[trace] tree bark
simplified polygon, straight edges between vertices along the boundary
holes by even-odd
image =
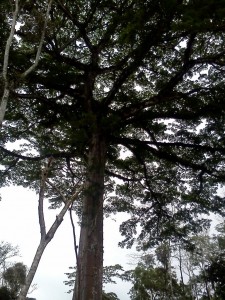
[[[103,205],[104,183],[104,175],[106,156],[106,145],[104,139],[100,133],[94,133],[92,137],[91,144],[89,149],[87,177],[86,181],[85,194],[83,202],[82,217],[77,268],[76,281],[73,297],[73,300],[102,300],[102,285],[103,263]]]

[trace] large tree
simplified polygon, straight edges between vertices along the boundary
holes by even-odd
[[[1,129],[1,185],[11,182],[37,188],[40,175],[40,166],[46,158],[52,157],[55,161],[50,175],[54,184],[69,195],[81,181],[85,182],[81,204],[76,207],[81,216],[81,227],[76,282],[73,300],[101,300],[102,292],[103,239],[103,212],[127,211],[132,217],[120,227],[125,238],[123,244],[132,245],[138,223],[142,229],[138,238],[140,245],[146,247],[169,236],[171,240],[184,238],[188,232],[200,230],[207,222],[200,214],[207,214],[211,211],[223,213],[224,199],[216,194],[218,185],[224,181],[224,128],[225,120],[224,91],[225,42],[224,35],[225,5],[224,0],[217,1],[153,0],[144,1],[124,0],[53,1],[50,12],[46,15],[47,3],[43,1],[21,1],[18,17],[20,25],[16,32],[18,38],[11,47],[7,77],[10,94],[5,120]],[[45,37],[38,63],[27,76],[23,74],[34,62],[44,32]],[[19,140],[24,142],[19,151],[7,150],[7,142],[13,142]],[[54,199],[54,191],[50,189],[48,195],[58,205],[60,197]],[[116,196],[103,198],[116,187]],[[12,17],[10,12],[7,16],[7,25]]]

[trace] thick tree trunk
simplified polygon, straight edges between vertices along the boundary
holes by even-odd
[[[73,300],[102,300],[102,284],[103,262],[103,205],[104,183],[104,176],[106,149],[106,145],[103,138],[100,133],[95,133],[92,138],[92,142],[89,151],[86,190],[83,204],[81,228],[79,246],[79,250],[77,268],[76,282],[74,291]]]

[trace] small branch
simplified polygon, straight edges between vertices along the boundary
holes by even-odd
[[[74,181],[75,175],[72,169],[71,170],[70,159],[68,156],[66,159],[67,167],[70,173],[71,173],[72,179],[73,185],[74,183]]]
[[[4,83],[4,90],[0,107],[0,125],[1,127],[5,116],[5,114],[9,96],[9,84],[7,74],[8,76],[8,69],[9,55],[10,49],[15,32],[15,28],[18,14],[19,10],[19,0],[15,0],[15,9],[13,13],[13,17],[10,34],[6,43],[5,51],[4,55],[3,68],[2,75]]]
[[[13,13],[13,17],[10,34],[6,44],[4,58],[3,66],[3,70],[2,74],[4,81],[7,81],[7,73],[9,57],[9,53],[12,42],[15,32],[15,28],[18,14],[19,10],[19,0],[16,0],[15,3],[15,11]]]
[[[122,175],[120,175],[106,169],[105,172],[107,175],[115,177],[124,181],[132,182],[136,182],[140,181],[140,178],[129,178]]]
[[[15,167],[18,162],[19,162],[19,158],[16,158],[9,166],[8,168],[3,171],[1,175],[2,177],[8,175],[10,170],[14,167]]]
[[[59,194],[62,199],[62,200],[64,203],[64,205],[67,201],[65,197],[62,193],[60,189],[52,183],[47,179],[46,178],[46,182]]]
[[[54,153],[56,154],[48,153],[47,154],[40,156],[25,156],[15,152],[11,151],[7,149],[2,146],[0,146],[0,151],[1,151],[7,155],[12,157],[24,160],[33,161],[39,161],[50,157],[57,158],[63,158],[71,157],[76,154],[73,153],[65,152]]]
[[[77,265],[77,269],[79,269],[78,251],[76,250],[78,249],[76,237],[75,226],[73,221],[72,210],[72,203],[70,209],[69,207],[69,212],[71,224],[73,233],[74,247],[76,259]]]
[[[44,40],[47,26],[49,15],[49,14],[53,0],[50,0],[48,4],[47,10],[46,12],[44,24],[41,36],[40,42],[38,47],[34,64],[24,72],[21,76],[21,78],[24,78],[34,70],[37,66],[39,62],[41,53]]]

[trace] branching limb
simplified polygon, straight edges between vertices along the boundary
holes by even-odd
[[[43,28],[39,45],[37,51],[35,61],[21,76],[21,78],[24,78],[34,70],[37,66],[39,62],[41,53],[44,40],[47,26],[48,21],[49,17],[49,14],[53,0],[50,0],[48,4],[48,5],[45,17],[44,24]]]
[[[117,144],[119,141],[119,143],[127,148],[133,152],[135,148],[137,152],[139,148],[141,148],[159,158],[164,160],[178,164],[185,167],[190,168],[196,171],[198,170],[201,171],[201,170],[208,174],[215,175],[212,173],[216,172],[216,169],[213,169],[208,167],[203,163],[196,163],[194,162],[190,159],[182,158],[184,157],[178,155],[174,152],[168,152],[164,150],[160,149],[155,149],[155,147],[150,146],[155,144],[151,141],[141,141],[136,139],[132,139],[123,137],[124,138],[117,138]],[[197,149],[209,150],[213,148],[206,146],[195,145]],[[185,146],[192,147],[193,147],[194,150],[193,144],[187,145],[189,144],[179,143],[173,143],[173,145]],[[162,146],[170,144],[171,146],[171,143],[163,143],[157,142],[157,146]]]
[[[46,247],[52,239],[63,220],[63,218],[65,214],[74,201],[78,196],[83,187],[84,186],[80,186],[72,196],[68,199],[58,215],[50,228],[43,238],[41,238],[40,242],[35,255],[31,266],[26,278],[26,282],[24,286],[22,287],[18,300],[25,300],[27,294],[32,282],[37,270],[40,261],[44,251]],[[44,170],[48,171],[50,167],[51,162],[50,158],[48,164]],[[43,171],[43,175],[46,179],[46,176]]]
[[[9,88],[8,73],[8,69],[9,55],[10,49],[15,32],[15,28],[19,11],[19,0],[15,0],[15,9],[13,13],[13,17],[10,34],[7,41],[5,49],[2,75],[4,83],[4,89],[1,103],[0,110],[0,126],[2,126],[5,114],[9,96]]]
[[[13,13],[13,17],[10,34],[6,44],[4,58],[2,75],[4,83],[4,89],[1,103],[0,108],[0,125],[1,127],[4,119],[8,101],[9,98],[10,86],[7,74],[8,73],[9,53],[13,38],[14,37],[16,24],[19,11],[19,0],[15,0],[15,9]],[[21,78],[24,78],[34,70],[37,66],[40,59],[43,44],[46,31],[49,14],[53,0],[50,0],[47,9],[43,28],[39,45],[37,51],[35,61],[32,66],[25,71],[21,76]]]

